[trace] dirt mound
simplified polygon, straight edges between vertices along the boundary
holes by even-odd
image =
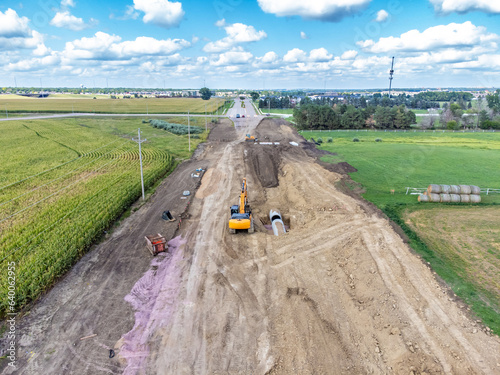
[[[318,161],[320,165],[322,165],[324,168],[333,172],[345,175],[349,173],[357,172],[357,169],[346,162],[342,162],[335,164]]]
[[[231,142],[237,139],[238,136],[236,132],[234,127],[230,121],[223,120],[212,128],[208,137],[208,140],[212,142]]]
[[[288,142],[300,142],[304,139],[297,133],[295,129],[290,126],[288,122],[281,119],[263,119],[259,124],[256,129],[256,135],[260,142],[261,141],[279,142],[282,144],[288,144]]]

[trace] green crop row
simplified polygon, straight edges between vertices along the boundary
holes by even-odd
[[[27,303],[35,299],[67,271],[141,194],[138,147],[131,139],[130,129],[138,125],[137,119],[120,122],[111,121],[73,120],[14,122],[5,125],[5,136],[0,141],[4,162],[0,168],[0,259],[0,315],[4,316],[10,306],[8,296],[9,290],[8,265],[16,264],[15,307],[16,311]],[[144,144],[142,149],[145,187],[151,186],[175,166],[174,154],[160,147],[161,138],[153,142],[158,145]]]

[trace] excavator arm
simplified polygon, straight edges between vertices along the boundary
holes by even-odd
[[[242,186],[240,198],[239,213],[243,214],[245,213],[245,209],[247,205],[247,187],[246,180],[244,177],[242,184]]]

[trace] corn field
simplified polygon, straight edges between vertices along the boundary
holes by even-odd
[[[3,124],[0,145],[0,155],[3,161],[0,172],[0,311],[4,316],[8,308],[8,264],[15,263],[16,273],[15,298],[16,310],[35,299],[69,269],[110,226],[141,194],[138,145],[131,139],[136,133],[120,135],[94,127],[90,128],[80,124],[65,125],[60,122],[48,122],[44,120]],[[175,160],[167,150],[144,143],[142,148],[145,186],[150,186],[174,167]]]

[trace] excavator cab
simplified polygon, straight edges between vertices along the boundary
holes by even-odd
[[[235,234],[237,230],[248,230],[248,233],[254,233],[254,224],[252,215],[250,207],[247,201],[247,190],[246,179],[243,179],[242,187],[240,197],[240,205],[231,205],[230,210],[231,216],[229,222],[229,231],[231,234]]]

